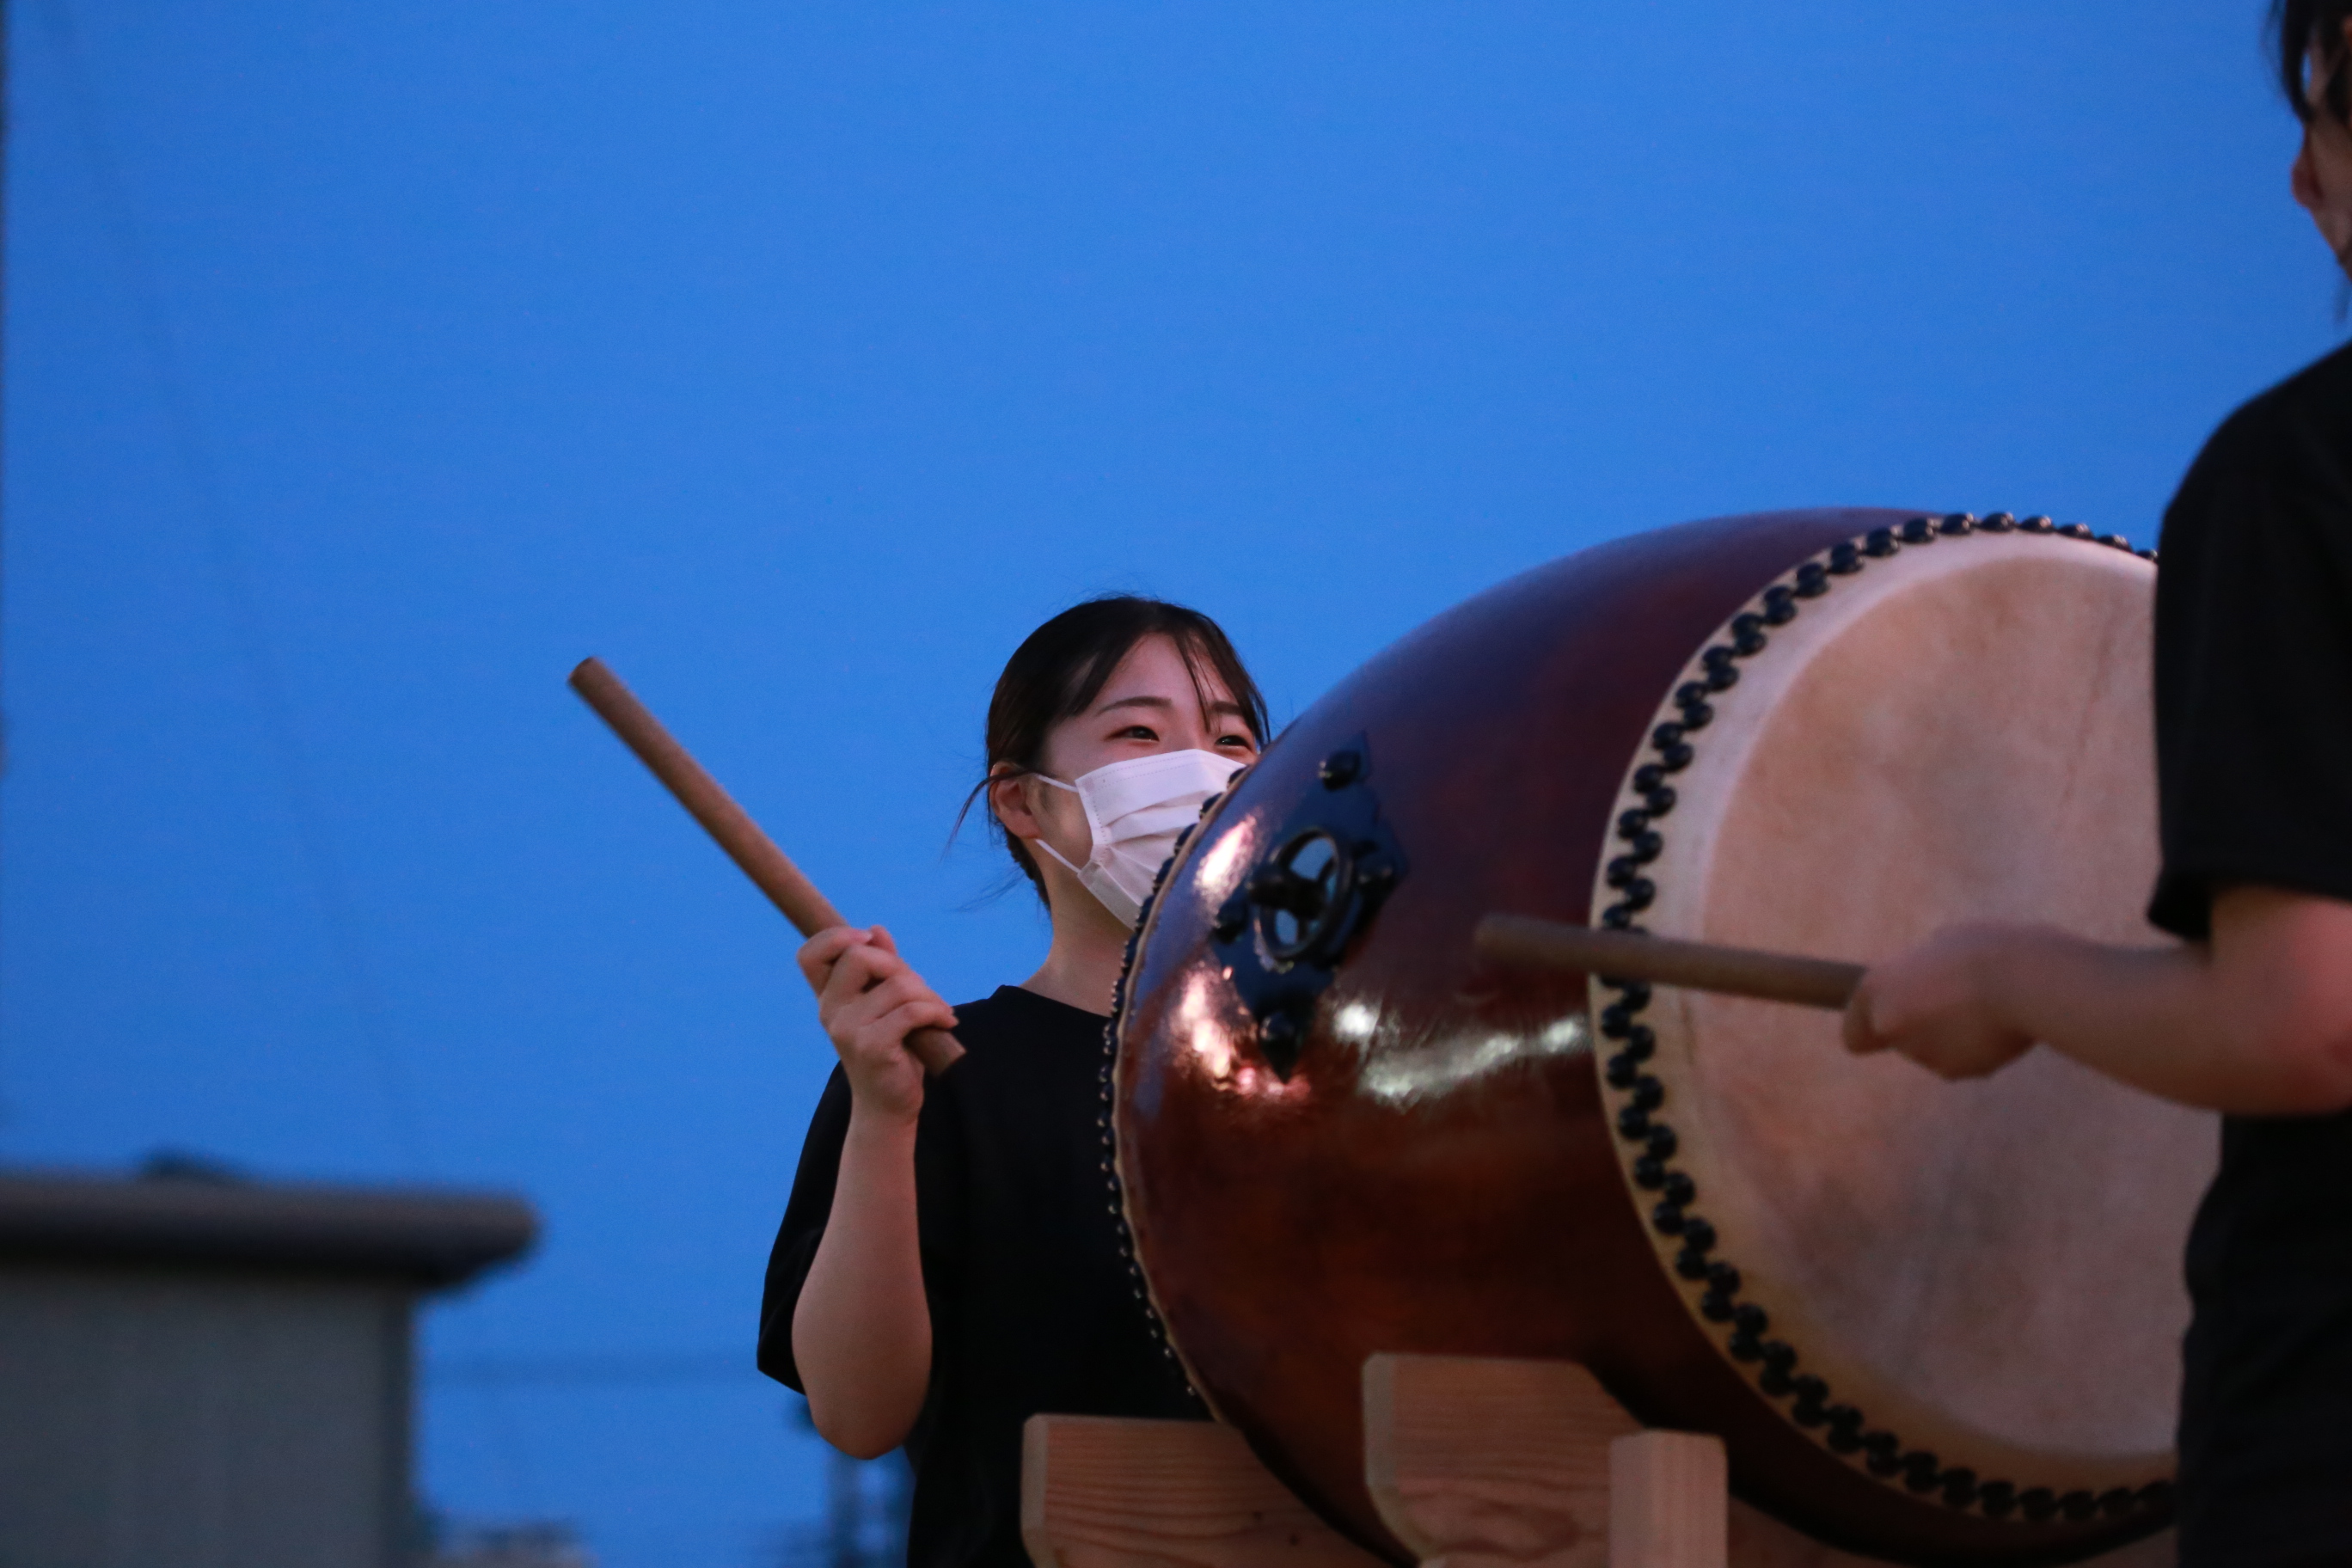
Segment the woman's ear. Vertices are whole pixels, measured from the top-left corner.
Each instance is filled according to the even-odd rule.
[[[1001,826],[1012,837],[1026,840],[1043,837],[1044,829],[1032,808],[1026,774],[1013,772],[1010,763],[1000,763],[992,773],[987,794],[989,806]]]

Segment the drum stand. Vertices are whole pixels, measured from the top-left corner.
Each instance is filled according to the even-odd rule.
[[[1419,1355],[1374,1355],[1363,1370],[1366,1481],[1384,1523],[1429,1568],[1878,1568],[1875,1563],[1823,1546],[1727,1495],[1724,1447],[1713,1436],[1643,1429],[1580,1364]],[[1037,1415],[1024,1429],[1022,1516],[1024,1542],[1037,1568],[1385,1568],[1381,1560],[1335,1532],[1261,1466],[1234,1430],[1219,1425]],[[2173,1558],[2169,1532],[2096,1560],[2098,1568],[2152,1568]]]

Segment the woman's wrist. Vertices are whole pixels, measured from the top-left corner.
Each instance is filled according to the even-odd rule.
[[[847,1137],[857,1142],[911,1142],[919,1121],[919,1105],[905,1109],[877,1103],[875,1100],[860,1094],[853,1083]]]

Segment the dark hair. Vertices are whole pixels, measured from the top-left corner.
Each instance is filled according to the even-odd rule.
[[[2297,117],[2308,122],[2314,111],[2305,93],[2305,60],[2315,47],[2323,62],[2335,68],[2325,96],[2326,109],[2337,121],[2352,122],[2352,69],[2347,69],[2345,22],[2352,16],[2352,0],[2273,0],[2270,23],[2282,89]]]
[[[1114,594],[1085,601],[1057,615],[1033,631],[1013,654],[996,685],[988,711],[985,734],[986,774],[967,796],[957,821],[960,827],[972,803],[1001,778],[1039,772],[1048,734],[1057,722],[1087,710],[1122,660],[1144,638],[1164,635],[1176,646],[1203,701],[1210,678],[1222,684],[1239,706],[1255,741],[1266,741],[1267,719],[1264,698],[1222,628],[1210,617],[1192,608],[1145,596]],[[1045,883],[1024,846],[1005,833],[992,808],[987,815],[992,836],[1001,842],[1043,899]]]

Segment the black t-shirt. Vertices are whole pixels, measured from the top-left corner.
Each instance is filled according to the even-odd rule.
[[[957,1007],[964,1058],[927,1084],[915,1149],[920,1249],[934,1343],[929,1394],[907,1447],[916,1475],[908,1550],[912,1568],[1030,1568],[1018,1524],[1023,1423],[1034,1413],[1196,1419],[1204,1415],[1177,1365],[1158,1344],[1123,1258],[1102,1129],[1102,1075],[1109,1062],[1106,1018],[1014,987],[1001,987],[987,1000]],[[814,1112],[767,1275],[759,1349],[761,1370],[798,1390],[803,1384],[791,1350],[791,1319],[829,1215],[851,1107],[846,1079],[836,1067]]]
[[[2347,346],[2247,404],[2221,426],[2194,464],[2164,520],[2156,616],[2156,709],[2163,865],[2148,914],[2155,924],[2192,941],[2209,935],[2212,894],[2235,884],[2263,885],[2352,901],[2352,348]],[[2352,1112],[2316,1118],[2226,1118],[2221,1170],[2196,1218],[2187,1261],[2196,1315],[2187,1342],[2181,1430],[2181,1561],[2185,1565],[2352,1563]]]

